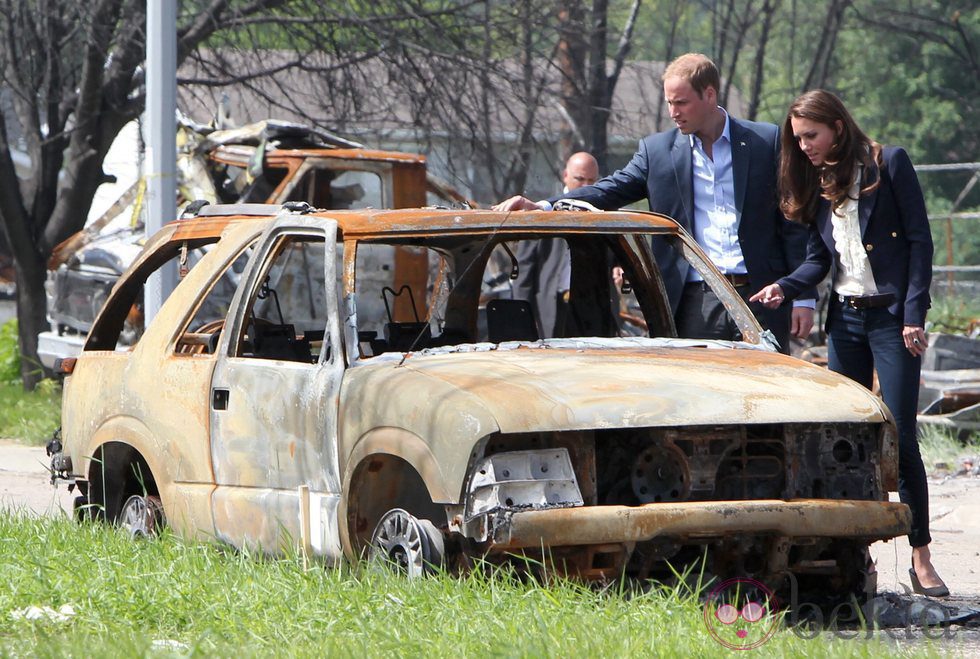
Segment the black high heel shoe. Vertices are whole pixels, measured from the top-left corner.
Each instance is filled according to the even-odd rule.
[[[922,586],[913,567],[909,569],[909,576],[911,581],[913,592],[930,597],[948,597],[950,593],[946,585],[942,581],[940,585],[926,588]]]

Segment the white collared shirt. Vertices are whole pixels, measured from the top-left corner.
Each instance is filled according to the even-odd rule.
[[[853,296],[872,295],[878,292],[867,254],[863,246],[859,218],[859,201],[861,172],[862,168],[857,166],[847,198],[843,204],[832,212],[831,221],[839,267],[836,272],[833,291],[841,295]]]
[[[689,135],[692,152],[692,178],[694,198],[693,236],[714,264],[725,274],[743,274],[747,272],[738,238],[739,217],[735,205],[730,119],[724,109],[719,107],[726,117],[722,133],[712,146],[712,157],[708,157],[704,149],[702,140],[694,134]],[[687,281],[701,281],[700,275],[691,267],[687,277]]]

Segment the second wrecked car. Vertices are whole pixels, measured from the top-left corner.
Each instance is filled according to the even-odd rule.
[[[375,150],[330,133],[287,122],[268,120],[237,128],[217,130],[182,119],[178,128],[178,186],[180,207],[193,200],[230,203],[269,203],[304,202],[321,209],[393,208],[418,207],[434,204],[465,205],[472,203],[447,184],[428,172],[424,156],[402,152]],[[49,330],[39,334],[38,352],[43,365],[50,370],[57,358],[76,356],[93,321],[116,281],[139,252],[146,238],[142,220],[143,183],[134,183],[102,217],[55,248],[50,260],[46,287]],[[129,318],[124,340],[130,342],[142,331],[142,312],[138,305]]]

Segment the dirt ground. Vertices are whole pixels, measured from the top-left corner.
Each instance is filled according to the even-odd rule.
[[[931,546],[934,564],[956,598],[972,602],[973,606],[980,607],[980,477],[964,476],[930,481],[930,529],[933,539]],[[911,551],[906,538],[902,538],[889,542],[878,542],[871,549],[877,564],[879,589],[904,592],[900,583],[910,586],[908,576]]]
[[[74,495],[69,493],[63,483],[56,488],[51,485],[47,468],[50,462],[43,447],[30,447],[0,440],[0,508],[26,510],[40,515],[60,514],[64,511],[70,511]]]
[[[933,559],[953,594],[940,602],[955,614],[980,610],[980,477],[962,476],[930,480],[930,507],[933,541]],[[51,485],[47,470],[48,460],[42,447],[31,447],[0,440],[0,509],[25,510],[38,515],[69,514],[73,498],[63,483],[56,488]],[[924,598],[908,596],[910,586],[908,576],[910,549],[906,539],[900,538],[894,541],[877,543],[872,548],[878,571],[878,591],[905,605],[929,602]],[[934,629],[930,632],[942,653],[957,656],[977,656],[980,652],[980,617],[964,625],[953,625],[948,630]],[[913,625],[911,629],[896,628],[877,632],[893,639],[899,649],[908,642],[917,645],[923,640],[922,630]],[[896,593],[897,598],[886,593]]]

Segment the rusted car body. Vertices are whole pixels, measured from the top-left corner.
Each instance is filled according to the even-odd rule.
[[[673,220],[653,214],[620,212],[364,211],[296,213],[269,206],[216,207],[162,229],[118,283],[77,360],[66,367],[63,419],[64,452],[55,455],[54,472],[80,487],[79,505],[140,532],[164,520],[181,535],[276,551],[292,543],[330,563],[373,551],[420,573],[432,563],[464,568],[474,556],[501,562],[521,555],[583,578],[604,578],[625,572],[637,578],[670,578],[672,568],[702,560],[709,575],[752,575],[781,588],[789,574],[816,588],[856,593],[867,589],[866,545],[908,532],[909,509],[886,498],[896,483],[895,428],[881,400],[846,378],[778,353],[736,293]],[[486,300],[493,254],[513,255],[513,240],[565,239],[572,263],[566,324],[557,338],[540,339],[523,300]],[[744,337],[739,343],[678,338],[648,241],[663,240],[687,257],[725,302]],[[127,311],[149,272],[207,242],[208,253],[190,269],[138,342],[125,352],[116,349]],[[230,306],[209,312],[208,294],[229,271],[241,273]],[[428,266],[411,272],[380,266],[404,249]],[[642,332],[626,331],[617,312],[625,298],[643,321]],[[608,275],[612,263],[623,267],[628,285],[616,288]]]

